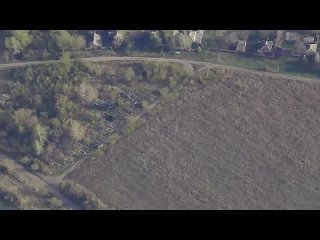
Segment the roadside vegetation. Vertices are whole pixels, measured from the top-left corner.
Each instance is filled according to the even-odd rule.
[[[46,185],[32,179],[20,166],[16,165],[13,160],[10,160],[2,156],[0,159],[0,197],[9,203],[13,206],[18,209],[65,209],[61,200],[55,198],[48,190]]]
[[[234,49],[236,41],[247,41],[248,45],[248,52],[256,52],[255,46],[260,40],[271,39],[275,39],[277,34],[277,30],[205,30],[202,39],[201,47],[192,48],[192,41],[182,35],[173,36],[173,30],[94,30],[4,30],[0,32],[0,61],[4,62],[17,61],[27,61],[57,59],[66,60],[70,58],[74,58],[100,56],[127,55],[146,56],[168,56],[178,58],[183,58],[197,60],[202,60],[210,62],[236,66],[264,71],[277,72],[296,75],[306,76],[310,76],[319,78],[320,74],[319,57],[314,59],[310,62],[305,59],[286,57],[274,59],[253,56],[249,56],[242,54],[211,51],[213,49],[217,50],[222,49]],[[302,53],[306,51],[304,44],[300,41],[294,44],[288,44],[284,43],[284,47],[292,49],[297,53]],[[103,47],[92,46],[91,42],[93,32],[99,33],[103,39]],[[292,30],[302,36],[319,34],[320,30]],[[167,55],[179,49],[179,54]]]
[[[28,170],[46,175],[54,175],[62,173],[79,160],[85,158],[100,158],[108,147],[118,142],[122,135],[128,136],[140,126],[148,115],[155,111],[154,107],[158,104],[174,100],[179,95],[178,88],[188,85],[190,81],[197,82],[192,66],[179,64],[171,64],[163,62],[142,62],[104,63],[72,62],[66,61],[61,63],[24,67],[3,71],[1,83],[5,86],[0,91],[0,151],[17,160]],[[205,82],[204,78],[201,77],[200,82]],[[4,167],[3,171],[11,171]]]
[[[109,207],[105,204],[92,192],[79,184],[71,182],[72,181],[63,181],[60,185],[60,189],[63,194],[67,197],[68,197],[81,206],[86,210],[99,210],[106,209]]]

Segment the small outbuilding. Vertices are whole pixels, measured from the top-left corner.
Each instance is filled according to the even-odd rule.
[[[309,57],[313,57],[317,55],[317,44],[310,44],[306,52],[305,51],[305,55]]]
[[[273,45],[273,41],[264,41],[264,44],[258,51],[259,54],[269,54],[273,52],[273,48],[272,50]]]
[[[238,41],[236,45],[236,47],[235,51],[237,52],[241,52],[241,53],[245,52],[247,43],[246,41]]]
[[[307,44],[314,44],[315,42],[315,38],[313,37],[304,37],[303,40],[304,43]]]

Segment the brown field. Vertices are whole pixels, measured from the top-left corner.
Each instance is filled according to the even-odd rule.
[[[71,174],[70,178],[91,190],[106,203],[116,209],[320,209],[320,85],[294,80],[282,79],[244,72],[229,72],[224,82],[211,84],[201,89],[196,87],[185,90],[176,102],[169,105],[130,136],[112,147],[104,159],[86,162]]]

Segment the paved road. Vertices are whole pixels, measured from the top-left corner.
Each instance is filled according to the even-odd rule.
[[[106,56],[108,57],[95,57],[75,59],[71,59],[71,61],[87,61],[92,62],[115,61],[155,61],[164,62],[179,63],[184,64],[190,66],[190,64],[195,65],[211,68],[229,69],[234,70],[244,71],[252,73],[257,73],[266,75],[270,76],[281,77],[285,77],[289,78],[293,80],[299,80],[306,81],[319,84],[320,79],[314,78],[299,77],[280,73],[276,73],[260,71],[243,68],[232,66],[207,62],[197,61],[182,59],[165,58],[147,57],[130,57],[126,56],[122,57]],[[45,64],[61,62],[60,60],[49,60],[47,61],[36,61],[24,62],[14,63],[0,64],[0,69],[3,69],[15,67],[19,67],[33,65]]]

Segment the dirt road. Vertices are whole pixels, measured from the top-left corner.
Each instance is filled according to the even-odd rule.
[[[313,78],[299,77],[280,73],[276,73],[260,71],[232,66],[220,64],[216,64],[208,62],[197,61],[181,59],[165,58],[141,57],[131,57],[125,56],[123,57],[95,57],[75,59],[71,59],[71,61],[86,61],[93,62],[116,61],[154,61],[174,63],[179,63],[184,64],[189,66],[192,65],[205,66],[203,67],[214,68],[227,69],[243,71],[250,73],[258,73],[266,76],[281,77],[285,77],[289,78],[293,80],[305,81],[320,84],[320,79]],[[36,61],[24,62],[14,63],[0,64],[0,70],[3,69],[16,67],[20,67],[32,65],[47,64],[60,62],[60,60],[49,60],[47,61]]]
[[[1,153],[0,154],[0,158],[8,159],[9,160],[14,162],[15,170],[21,173],[30,180],[30,185],[37,187],[42,187],[46,188],[58,199],[62,200],[65,207],[69,209],[76,210],[80,209],[79,206],[78,206],[71,201],[62,194],[61,193],[59,189],[59,183],[63,180],[55,177],[52,177],[54,178],[38,176],[27,171],[19,164],[15,161],[6,156]]]

